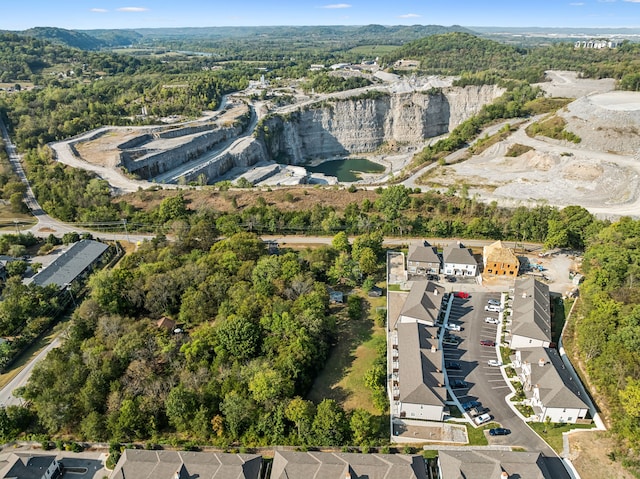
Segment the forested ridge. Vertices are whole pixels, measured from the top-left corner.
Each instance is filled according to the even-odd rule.
[[[625,218],[603,229],[588,242],[582,266],[586,278],[580,289],[580,295],[572,321],[565,337],[565,343],[574,356],[585,366],[589,381],[595,387],[594,396],[620,441],[617,450],[611,451],[610,457],[620,457],[625,465],[634,471],[636,475],[640,474],[640,264],[640,221]]]
[[[552,69],[577,71],[590,78],[614,78],[620,81],[620,88],[634,90],[640,89],[637,72],[640,68],[640,44],[627,42],[614,49],[575,49],[573,43],[562,43],[546,46],[523,48],[480,38],[466,32],[453,32],[435,36],[426,37],[407,44],[383,56],[383,61],[390,65],[401,59],[414,59],[420,61],[420,72],[431,74],[456,75],[479,75],[483,82],[498,82],[505,79],[520,79],[531,83],[544,81],[544,71]]]

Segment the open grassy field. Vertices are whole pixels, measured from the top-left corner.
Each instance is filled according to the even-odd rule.
[[[316,380],[308,398],[317,403],[326,398],[334,399],[342,405],[347,410],[362,408],[376,415],[382,413],[372,404],[371,391],[364,385],[364,374],[372,365],[377,356],[377,344],[386,340],[384,327],[375,325],[373,318],[377,307],[384,307],[386,303],[386,297],[372,298],[366,297],[367,319],[349,320],[346,313],[346,306],[340,306],[336,310],[338,332],[337,341],[331,352],[325,367]]]
[[[368,56],[378,56],[386,54],[391,52],[400,47],[396,45],[364,45],[350,49],[349,52],[363,55]]]
[[[546,424],[537,422],[538,423],[529,423],[527,424],[559,454],[563,452],[563,438],[562,433],[574,429],[591,429],[595,427],[594,425],[574,424],[558,424],[552,423],[547,426]]]

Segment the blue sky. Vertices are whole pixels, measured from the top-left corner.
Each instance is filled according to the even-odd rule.
[[[72,29],[167,27],[235,26],[252,25],[362,25],[376,23],[385,25],[406,24],[427,24],[477,26],[603,27],[640,27],[640,0],[413,0],[317,0],[121,0],[8,0],[0,9],[0,29],[20,30],[36,26],[53,26]]]

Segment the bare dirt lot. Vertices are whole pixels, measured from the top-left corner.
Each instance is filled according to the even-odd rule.
[[[614,441],[610,438],[607,432],[580,432],[569,435],[569,440],[571,451],[571,458],[572,462],[578,471],[582,479],[634,479],[633,475],[625,469],[619,461],[612,461],[612,457],[616,457],[610,455],[615,449]]]

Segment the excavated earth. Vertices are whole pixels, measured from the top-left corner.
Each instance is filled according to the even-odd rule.
[[[613,218],[624,215],[640,217],[640,92],[611,91],[614,85],[611,80],[583,80],[568,72],[552,72],[551,82],[542,85],[549,95],[563,96],[570,92],[585,94],[557,113],[566,121],[565,129],[580,137],[580,143],[556,140],[540,136],[531,139],[525,132],[526,124],[509,137],[466,161],[434,169],[426,181],[445,189],[452,185],[468,184],[470,194],[483,201],[495,201],[506,206],[548,204],[556,206],[580,205],[601,217]],[[533,148],[517,157],[505,156],[515,143]]]

